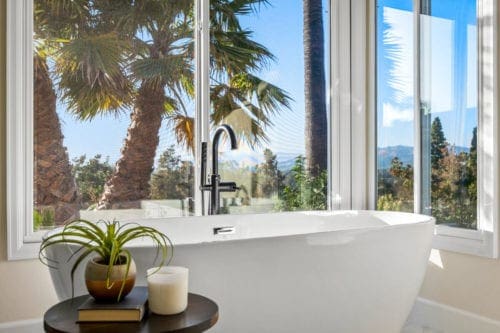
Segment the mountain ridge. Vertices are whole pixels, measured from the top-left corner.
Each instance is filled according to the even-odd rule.
[[[395,145],[397,146],[377,147],[377,169],[386,169],[390,168],[391,162],[394,157],[398,157],[401,162],[405,165],[413,165],[413,146]],[[455,152],[459,153],[464,152],[469,153],[470,148],[466,147],[456,146],[454,148]]]

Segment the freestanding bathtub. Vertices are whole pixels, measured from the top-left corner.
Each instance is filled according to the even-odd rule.
[[[302,212],[250,215],[224,215],[204,217],[177,218],[148,221],[148,225],[158,228],[171,238],[176,248],[172,264],[189,267],[189,291],[208,296],[218,303],[220,310],[219,322],[210,331],[226,333],[326,332],[347,333],[399,333],[411,309],[423,279],[430,250],[434,221],[431,217],[406,213],[362,211],[336,211],[332,212]],[[66,299],[71,296],[70,269],[72,262],[66,263],[71,249],[62,245],[51,249],[48,255],[64,263],[58,270],[51,269],[51,274],[59,299]],[[153,266],[154,248],[144,240],[131,245],[131,250],[137,265],[138,285],[146,285],[145,275],[146,269]],[[83,265],[75,275],[75,295],[84,294]],[[228,227],[219,234],[214,234],[214,228]]]

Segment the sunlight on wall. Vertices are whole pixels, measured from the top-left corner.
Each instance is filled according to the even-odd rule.
[[[429,260],[429,262],[433,264],[442,269],[444,269],[444,268],[441,256],[440,251],[432,248]]]

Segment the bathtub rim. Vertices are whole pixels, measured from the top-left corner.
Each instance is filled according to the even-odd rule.
[[[380,215],[392,215],[411,216],[419,220],[394,224],[360,226],[350,227],[344,227],[339,229],[329,230],[315,230],[308,232],[301,232],[285,234],[277,234],[254,237],[227,238],[222,235],[213,235],[211,240],[173,243],[174,248],[180,246],[190,246],[198,244],[206,244],[229,243],[246,241],[264,239],[268,240],[312,235],[318,235],[330,233],[357,232],[389,229],[398,228],[404,228],[411,225],[430,224],[435,225],[435,218],[427,215],[406,212],[390,211],[359,210],[313,211],[297,211],[289,212],[267,213],[244,214],[244,216],[275,215],[273,214],[285,215],[289,215],[313,213],[333,213],[332,216],[350,213],[361,213],[369,215],[376,218]],[[154,221],[154,224],[164,223],[175,219],[175,222],[185,219],[187,220],[181,223],[199,223],[198,218],[217,219],[221,216],[213,216],[199,216],[183,217],[161,218],[156,219],[134,220],[140,224],[146,220],[145,226],[149,222]],[[124,248],[140,248],[153,243],[148,239],[136,239],[127,244]],[[43,239],[58,231],[65,227],[61,226],[45,233]],[[225,226],[228,224],[222,222],[217,226]],[[189,221],[192,217],[196,221]],[[71,247],[78,247],[75,245],[68,245]],[[386,221],[379,217],[384,223]],[[125,223],[133,221],[122,221]],[[222,215],[227,217],[232,215]]]

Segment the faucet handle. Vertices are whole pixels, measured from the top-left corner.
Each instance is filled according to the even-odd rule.
[[[219,191],[222,192],[234,192],[241,189],[237,186],[235,182],[220,182],[219,185]]]
[[[207,172],[206,168],[207,162],[207,142],[202,142],[201,145],[201,166],[200,170],[201,174],[201,181],[200,190],[204,190],[202,187],[206,186],[207,178]]]

